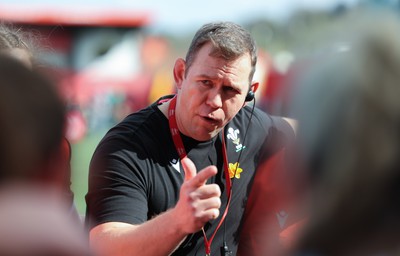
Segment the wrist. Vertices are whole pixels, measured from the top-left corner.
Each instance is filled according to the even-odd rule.
[[[171,231],[171,235],[178,236],[183,238],[187,236],[187,235],[191,233],[187,231],[187,223],[183,220],[182,216],[183,215],[178,212],[176,208],[172,208],[165,212],[164,214],[166,218],[166,223],[170,226],[169,231],[170,233]]]

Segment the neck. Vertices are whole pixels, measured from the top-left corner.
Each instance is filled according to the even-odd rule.
[[[172,100],[170,100],[158,106],[161,112],[169,119],[168,113],[171,101]],[[183,134],[188,137],[192,137],[183,132],[183,129],[181,125],[180,124],[179,119],[179,115],[177,111],[177,101],[174,110],[175,108],[175,119],[178,130]],[[176,95],[175,97],[177,97]],[[177,100],[176,98],[175,100]]]

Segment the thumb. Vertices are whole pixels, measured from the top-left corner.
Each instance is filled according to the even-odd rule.
[[[185,174],[185,181],[189,180],[196,176],[197,172],[196,168],[194,164],[188,157],[184,157],[181,161],[181,163],[183,167]]]

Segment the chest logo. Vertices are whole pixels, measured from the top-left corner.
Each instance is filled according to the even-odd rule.
[[[228,130],[227,138],[231,140],[235,144],[236,152],[238,152],[245,148],[246,147],[242,145],[240,141],[240,137],[238,136],[240,132],[238,129],[233,129],[231,126]]]

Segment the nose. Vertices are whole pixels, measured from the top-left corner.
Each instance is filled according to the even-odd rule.
[[[213,108],[221,108],[222,106],[222,97],[220,92],[216,89],[212,90],[210,90],[207,97],[207,101],[206,103]]]

